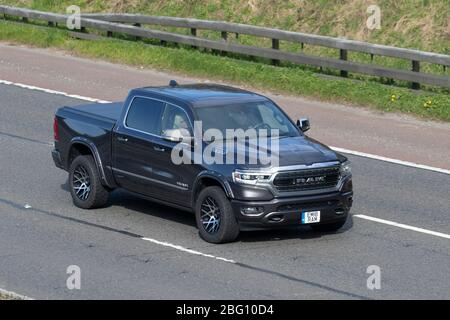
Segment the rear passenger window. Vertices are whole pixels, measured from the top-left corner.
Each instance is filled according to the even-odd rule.
[[[126,120],[126,126],[130,128],[135,129],[149,133],[159,135],[160,131],[160,124],[161,114],[164,108],[165,103],[163,102],[150,99],[142,98],[135,98],[132,103],[128,112]]]

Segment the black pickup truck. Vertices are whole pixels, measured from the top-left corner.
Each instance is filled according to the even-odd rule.
[[[328,232],[337,230],[344,225],[352,204],[353,193],[351,169],[347,158],[303,134],[309,129],[309,119],[302,119],[294,122],[270,99],[258,94],[225,86],[208,84],[180,85],[172,81],[168,86],[140,88],[131,91],[125,102],[62,107],[56,113],[54,124],[55,145],[52,155],[56,166],[69,172],[70,189],[74,204],[80,208],[89,209],[105,206],[112,189],[122,188],[151,200],[195,213],[200,236],[209,243],[220,243],[234,241],[242,229],[310,225],[315,231]],[[196,125],[201,122],[203,132],[214,128],[220,133],[230,130],[267,129],[277,133],[269,136],[270,146],[252,145],[245,136],[242,144],[250,149],[263,149],[278,156],[277,163],[245,162],[198,161],[184,162],[174,161],[174,154],[195,158],[197,147],[204,152],[212,144],[218,142],[218,138],[196,137]],[[241,149],[227,146],[213,149],[210,154],[235,160]],[[277,146],[276,152],[270,149],[272,144]]]

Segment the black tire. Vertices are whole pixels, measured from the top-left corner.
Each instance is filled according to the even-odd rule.
[[[85,209],[91,209],[103,207],[107,204],[109,197],[109,191],[102,185],[99,173],[95,162],[92,156],[88,155],[83,155],[75,158],[71,164],[69,171],[69,186],[73,202],[77,207]],[[86,181],[83,186],[81,181]]]
[[[195,212],[197,224],[201,238],[208,242],[217,244],[235,241],[239,234],[240,230],[239,225],[234,214],[229,200],[222,189],[217,186],[211,186],[202,190],[196,200]],[[213,229],[205,220],[210,216],[205,213],[206,208],[210,208],[207,203],[211,204],[211,203],[215,204],[219,211],[215,213],[218,216],[214,218],[220,217],[219,224]]]
[[[316,232],[333,232],[337,231],[343,227],[346,222],[346,219],[344,219],[333,223],[321,224],[315,225],[311,225],[311,228]]]

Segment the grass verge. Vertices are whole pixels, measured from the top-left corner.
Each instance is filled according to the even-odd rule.
[[[441,92],[423,91],[415,92],[403,87],[387,86],[375,81],[353,81],[349,79],[332,79],[321,77],[310,69],[297,66],[281,67],[276,67],[262,63],[243,60],[206,53],[183,47],[178,48],[149,45],[142,42],[125,41],[117,39],[107,39],[99,41],[92,41],[76,40],[69,37],[66,30],[55,28],[49,28],[0,19],[0,41],[24,44],[44,48],[58,48],[79,56],[106,60],[111,62],[179,72],[212,80],[222,80],[255,88],[308,97],[326,101],[371,107],[382,111],[407,113],[419,117],[450,121],[450,94],[445,91]]]
[[[8,295],[0,293],[0,300],[14,300],[14,298]]]
[[[0,289],[0,300],[23,300],[27,299],[26,297],[14,294],[15,293],[8,292]]]

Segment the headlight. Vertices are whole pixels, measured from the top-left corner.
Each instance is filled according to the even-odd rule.
[[[267,173],[248,172],[235,170],[233,173],[233,181],[236,183],[250,184],[253,185],[266,183],[270,182],[271,176],[271,174]]]
[[[345,161],[347,162],[342,163],[340,169],[341,176],[345,177],[346,176],[351,175],[352,171],[351,170],[350,162],[349,161]]]

